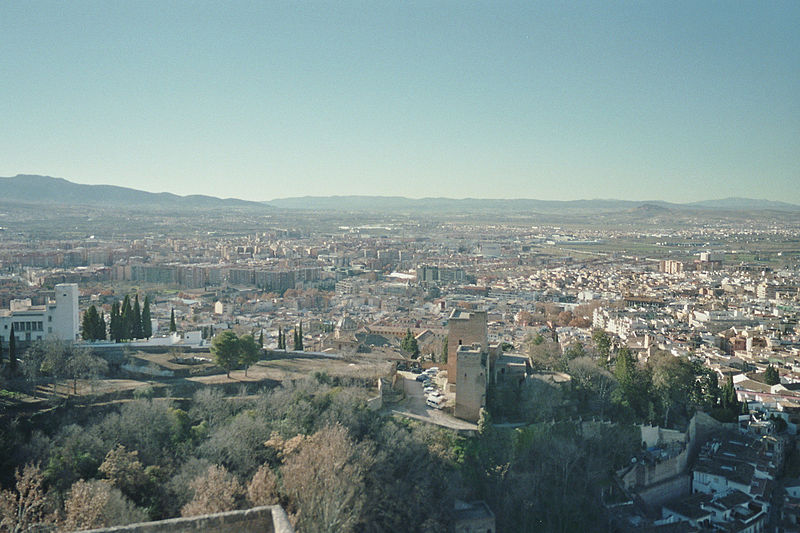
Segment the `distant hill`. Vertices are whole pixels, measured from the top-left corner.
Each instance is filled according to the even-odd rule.
[[[566,213],[573,214],[591,212],[626,212],[632,216],[647,216],[666,215],[673,211],[695,212],[700,211],[751,211],[774,210],[800,212],[800,206],[783,202],[737,198],[680,204],[658,201],[634,201],[607,199],[560,201],[550,201],[530,199],[476,199],[428,198],[414,199],[402,197],[362,196],[307,196],[276,199],[265,203],[278,208],[362,212],[426,212],[445,213],[494,212],[517,213]]]
[[[800,205],[793,204],[779,201],[774,201],[762,199],[753,199],[738,197],[731,197],[722,199],[702,201],[691,203],[685,205],[705,208],[731,210],[771,210],[794,211],[800,210]]]
[[[159,208],[184,209],[249,208],[266,209],[265,204],[235,199],[222,199],[210,196],[198,195],[181,196],[169,193],[152,193],[124,187],[105,185],[88,185],[74,183],[64,179],[37,175],[18,175],[13,177],[0,177],[0,201],[8,201],[31,204],[82,205],[101,207]]]
[[[429,211],[443,213],[449,213],[477,211],[530,212],[556,212],[566,210],[609,210],[632,209],[640,206],[643,202],[607,199],[563,201],[552,201],[529,199],[477,199],[473,198],[455,199],[442,197],[414,199],[404,197],[364,196],[333,196],[325,197],[307,196],[278,199],[266,203],[275,207],[289,209],[302,209],[380,212],[412,212]],[[663,206],[671,205],[664,202],[652,202]]]

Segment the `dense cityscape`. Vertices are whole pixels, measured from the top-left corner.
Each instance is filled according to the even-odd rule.
[[[800,417],[800,333],[797,329],[800,254],[797,210],[684,210],[644,205],[629,209],[588,208],[586,215],[503,213],[465,219],[458,214],[309,211],[267,207],[165,213],[143,207],[126,214],[101,209],[77,218],[69,207],[50,206],[51,230],[29,225],[25,213],[36,204],[9,207],[0,242],[3,367],[3,489],[3,527],[92,528],[269,506],[271,528],[294,527],[299,531],[396,530],[408,519],[421,531],[570,531],[580,527],[612,531],[760,531],[796,528],[800,506],[800,458],[794,444]],[[345,461],[348,467],[329,471],[321,458],[309,473],[305,454]],[[400,472],[405,460],[426,465],[410,478]],[[125,229],[101,221],[130,217]]]

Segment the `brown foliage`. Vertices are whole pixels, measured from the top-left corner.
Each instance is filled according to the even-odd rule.
[[[558,325],[563,327],[568,325],[573,319],[573,313],[569,311],[563,311],[558,314],[556,321]]]
[[[120,444],[108,453],[98,470],[108,478],[111,484],[129,495],[135,494],[137,487],[144,482],[145,478],[144,469],[142,464],[138,459],[138,451],[127,452],[125,446]]]
[[[592,321],[585,317],[575,317],[569,322],[568,326],[572,327],[583,328],[588,328],[592,326]]]
[[[277,478],[269,466],[265,464],[260,467],[256,472],[247,487],[247,493],[249,502],[254,506],[272,505],[278,503],[278,495]]]
[[[222,466],[213,465],[208,468],[205,474],[197,477],[189,484],[194,493],[194,498],[181,509],[181,515],[185,517],[236,510],[238,501],[242,495],[243,490],[239,481]]]
[[[120,490],[113,487],[106,481],[98,480],[80,480],[73,484],[68,497],[64,504],[66,516],[63,526],[66,530],[71,531],[123,525],[147,520],[147,515],[123,495]]]
[[[347,532],[355,529],[365,502],[364,479],[370,464],[370,451],[354,443],[349,437],[345,428],[338,424],[318,431],[303,442],[298,451],[287,458],[281,471],[284,488],[294,507],[298,530],[308,533],[319,532]]]
[[[15,474],[16,484],[16,492],[9,490],[0,491],[0,530],[13,532],[20,531],[27,531],[39,524],[53,524],[55,520],[54,515],[48,515],[46,511],[46,499],[43,487],[43,475],[39,467],[29,464],[24,467],[22,473],[18,468]]]

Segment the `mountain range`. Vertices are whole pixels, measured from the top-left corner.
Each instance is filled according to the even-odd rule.
[[[495,212],[513,213],[596,212],[629,212],[635,215],[649,215],[679,211],[686,213],[716,211],[777,211],[800,212],[800,205],[783,202],[735,197],[682,204],[659,201],[638,201],[607,199],[556,201],[528,199],[424,198],[416,199],[394,196],[313,196],[282,198],[266,202],[255,202],[232,198],[223,199],[211,196],[197,195],[181,196],[169,193],[152,193],[125,187],[106,185],[89,185],[74,183],[62,178],[36,175],[18,175],[13,177],[0,177],[0,201],[20,203],[106,207],[194,209],[225,209],[238,208],[267,209],[271,208],[383,213],[425,212],[446,213]]]
[[[74,183],[62,178],[36,175],[18,175],[13,177],[0,177],[0,201],[9,201],[28,204],[44,204],[78,206],[146,208],[198,209],[249,208],[265,209],[265,204],[232,198],[226,199],[202,195],[181,196],[170,193],[151,193],[130,188],[110,185],[90,185]]]

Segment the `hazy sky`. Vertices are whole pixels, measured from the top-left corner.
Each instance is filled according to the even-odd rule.
[[[78,182],[124,185],[146,190],[264,200],[289,196],[346,194],[551,199],[602,198],[687,200],[742,196],[800,202],[800,1],[585,2],[365,1],[289,2],[61,1],[0,2],[0,177],[29,172],[62,177]]]

